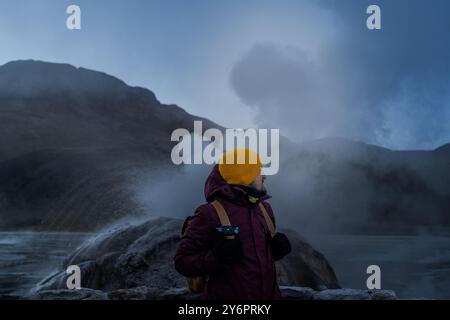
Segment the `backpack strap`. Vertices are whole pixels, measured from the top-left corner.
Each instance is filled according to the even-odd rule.
[[[226,211],[222,205],[218,200],[215,200],[211,203],[215,209],[220,221],[221,225],[224,226],[231,226],[231,224],[228,216],[226,212]],[[259,207],[262,212],[267,226],[272,237],[276,232],[276,230],[274,224],[262,202],[259,202]],[[235,237],[233,236],[227,236],[228,239],[232,239]]]
[[[275,233],[276,232],[275,227],[272,220],[269,215],[265,207],[262,202],[259,202],[259,207],[262,212],[267,226],[271,234],[272,237]]]
[[[215,200],[212,202],[211,203],[215,209],[220,221],[221,225],[224,226],[231,226],[231,224],[228,216],[226,212],[226,211],[222,205],[218,200]],[[232,235],[230,235],[225,237],[228,239],[234,239],[234,236]]]

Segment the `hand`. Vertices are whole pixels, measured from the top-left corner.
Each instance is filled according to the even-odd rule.
[[[289,240],[285,234],[281,233],[277,233],[272,237],[271,242],[271,244],[273,256],[274,260],[277,261],[281,259],[285,256],[291,252],[291,245]]]
[[[213,249],[213,253],[217,260],[224,265],[228,266],[238,262],[242,256],[242,248],[240,240],[236,237],[233,239],[222,239],[217,246]]]

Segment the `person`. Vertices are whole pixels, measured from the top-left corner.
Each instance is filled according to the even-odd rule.
[[[174,266],[178,272],[186,277],[208,277],[201,296],[205,299],[277,300],[282,298],[277,279],[275,262],[281,259],[291,251],[291,245],[285,234],[279,233],[271,234],[260,206],[260,202],[276,228],[276,221],[271,207],[267,201],[270,197],[267,193],[264,183],[266,178],[261,172],[262,163],[258,155],[249,149],[233,149],[223,155],[222,160],[214,166],[206,181],[204,192],[207,203],[200,206],[196,209],[195,214],[187,219],[183,228],[182,236],[174,258]],[[239,228],[237,236],[232,239],[228,239],[218,232],[217,228],[221,223],[216,209],[211,203],[216,199],[224,209],[232,226]],[[239,152],[245,153],[245,161],[237,161]],[[225,161],[231,152],[233,161]]]

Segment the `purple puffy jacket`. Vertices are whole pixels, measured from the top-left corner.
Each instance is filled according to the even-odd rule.
[[[195,277],[209,275],[209,279],[203,295],[204,299],[240,299],[267,300],[282,299],[277,282],[276,269],[270,246],[270,234],[261,211],[258,207],[258,203],[254,204],[250,202],[245,192],[238,187],[227,184],[221,176],[216,165],[207,179],[205,185],[205,196],[208,203],[198,207],[194,215],[190,217],[174,258],[175,268],[178,272],[187,277]],[[221,224],[214,207],[209,203],[216,199],[219,200],[224,207],[229,217],[231,224],[239,227],[239,238],[242,244],[243,256],[239,262],[227,268],[221,265],[214,256],[212,250],[219,240],[215,228]],[[263,201],[270,197],[266,195],[262,201],[275,225],[275,220],[272,209],[268,203]]]

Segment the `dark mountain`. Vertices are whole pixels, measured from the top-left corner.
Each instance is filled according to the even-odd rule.
[[[192,129],[194,120],[203,120],[204,127],[217,126],[209,121],[190,115],[176,105],[165,105],[160,103],[152,92],[146,89],[128,86],[123,82],[106,74],[66,65],[34,61],[16,61],[0,66],[0,228],[33,227],[44,229],[90,229],[99,227],[126,215],[139,213],[139,209],[130,199],[131,195],[125,186],[140,169],[155,170],[171,166],[170,155],[171,146],[170,135],[175,128]]]
[[[446,144],[434,150],[435,153],[443,155],[446,154],[444,155],[450,156],[450,143],[448,144]]]
[[[447,151],[448,145],[433,151],[395,151],[363,143],[337,138],[327,138],[302,144],[294,150],[286,151],[279,175],[270,182],[274,205],[282,207],[286,214],[282,218],[285,223],[298,226],[306,232],[309,230],[357,232],[407,232],[412,232],[421,227],[450,227],[450,155]]]
[[[68,150],[79,149],[100,149],[120,147],[149,149],[147,148],[169,147],[170,133],[176,128],[192,128],[194,119],[202,119],[190,115],[176,105],[162,105],[151,91],[137,87],[129,87],[123,82],[106,74],[64,64],[57,64],[33,61],[18,61],[6,64],[0,68],[0,160],[10,158],[30,152],[46,149]],[[203,119],[206,127],[212,123]]]

